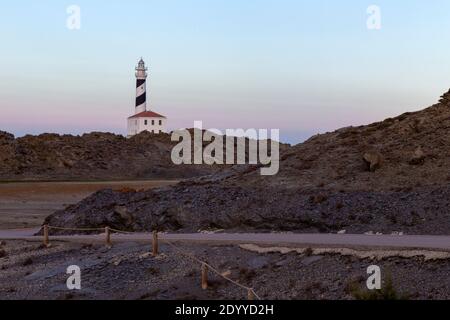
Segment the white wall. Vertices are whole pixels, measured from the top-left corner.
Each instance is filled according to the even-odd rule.
[[[128,136],[132,136],[140,133],[144,131],[148,131],[150,132],[157,133],[166,132],[166,125],[167,119],[163,118],[147,117],[149,118],[134,118],[128,119]],[[159,121],[162,121],[160,126]],[[146,123],[147,120],[147,125]]]

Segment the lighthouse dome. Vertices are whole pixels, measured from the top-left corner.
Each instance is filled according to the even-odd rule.
[[[141,69],[145,69],[145,63],[142,58],[141,58],[139,62],[138,63],[138,68]]]

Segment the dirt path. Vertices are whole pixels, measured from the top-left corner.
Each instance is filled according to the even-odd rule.
[[[429,249],[450,250],[450,236],[428,236],[424,235],[420,236],[410,235],[399,236],[383,235],[347,235],[325,234],[284,234],[280,233],[262,234],[230,234],[222,233],[210,234],[199,233],[195,234],[161,234],[159,239],[170,241],[202,242],[211,243],[250,243],[270,245],[282,245],[287,244],[309,246],[330,246],[353,247],[375,247],[405,249],[419,248],[422,249]],[[42,237],[34,237],[33,235],[39,229],[20,229],[18,230],[6,230],[0,231],[0,240],[6,240],[10,239],[19,240],[31,240],[40,241]],[[77,235],[75,236],[55,236],[50,238],[56,241],[84,242],[82,241],[100,242],[104,241],[104,235]],[[112,239],[119,242],[140,241],[151,241],[151,235],[147,233],[138,233],[134,234],[113,234]]]
[[[68,205],[74,204],[93,193],[99,190],[108,188],[115,189],[129,188],[138,189],[147,189],[160,187],[170,185],[176,183],[176,181],[107,181],[103,182],[22,182],[0,183],[0,229],[11,229],[25,227],[35,227],[40,225],[45,217],[54,212],[62,209]]]

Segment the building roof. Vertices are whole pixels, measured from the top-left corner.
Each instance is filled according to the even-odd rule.
[[[129,118],[129,119],[138,118],[167,118],[164,116],[159,114],[152,111],[145,111],[138,114],[134,115],[130,117]]]

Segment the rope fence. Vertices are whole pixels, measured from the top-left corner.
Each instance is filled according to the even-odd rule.
[[[201,286],[203,290],[208,289],[208,271],[210,271],[236,286],[247,291],[247,300],[262,300],[256,293],[253,288],[245,286],[223,274],[219,270],[208,263],[183,250],[170,241],[165,240],[164,242],[174,249],[175,251],[184,256],[189,258],[193,261],[199,263],[201,266]],[[48,225],[43,225],[43,242],[44,246],[49,247],[50,245],[50,230],[69,231],[79,231],[83,232],[104,231],[105,237],[105,243],[107,247],[112,247],[112,243],[111,234],[114,233],[132,235],[138,233],[119,230],[110,227],[98,228],[70,228],[56,227]],[[152,235],[152,256],[155,257],[159,255],[159,247],[158,232],[153,230]]]
[[[262,300],[256,293],[253,288],[248,287],[241,284],[224,275],[219,271],[215,268],[209,264],[182,250],[171,242],[169,241],[164,241],[169,245],[175,250],[181,254],[185,256],[190,258],[196,262],[200,263],[202,266],[202,289],[208,289],[207,280],[207,273],[209,269],[214,273],[226,280],[239,287],[247,291],[248,295],[248,300],[254,300],[255,296],[258,300]]]

